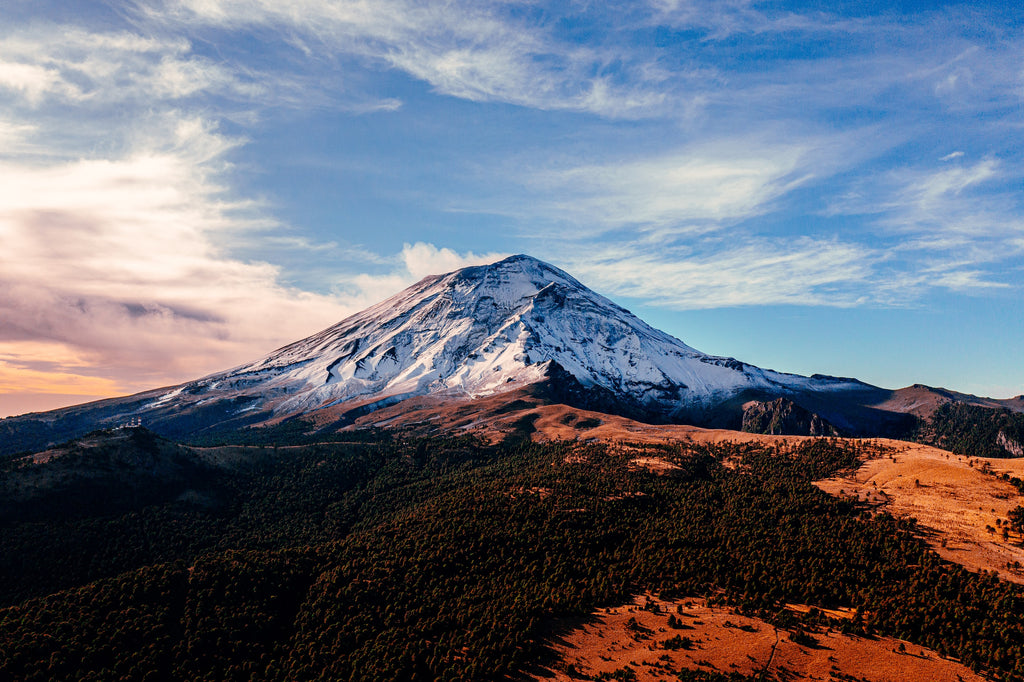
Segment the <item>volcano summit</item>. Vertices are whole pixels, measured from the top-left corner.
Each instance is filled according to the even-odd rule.
[[[864,387],[857,381],[815,377],[807,378],[764,370],[731,359],[707,355],[650,326],[626,310],[585,287],[567,273],[531,257],[519,255],[488,265],[465,268],[445,275],[428,277],[402,292],[315,335],[285,347],[256,362],[198,380],[157,398],[150,408],[230,396],[251,399],[248,409],[268,410],[276,415],[300,414],[366,398],[389,403],[424,394],[442,394],[473,399],[557,377],[667,420],[691,409],[712,407],[742,392],[840,391]]]

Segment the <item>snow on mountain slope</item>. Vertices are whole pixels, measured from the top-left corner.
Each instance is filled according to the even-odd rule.
[[[259,361],[186,384],[154,400],[147,409],[159,410],[174,406],[197,406],[230,398],[244,410],[259,410],[281,415],[302,413],[351,401],[391,404],[406,397],[434,393],[474,398],[545,380],[554,362],[586,387],[600,387],[634,404],[650,405],[669,415],[696,406],[708,406],[753,388],[783,394],[794,391],[839,391],[866,387],[856,380],[797,376],[760,369],[731,359],[707,355],[650,326],[626,310],[590,290],[563,271],[522,254],[494,263],[429,277],[394,296],[319,333],[275,351]]]

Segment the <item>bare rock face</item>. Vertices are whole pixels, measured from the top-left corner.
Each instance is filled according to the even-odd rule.
[[[1006,434],[1003,430],[1000,430],[998,434],[996,442],[998,446],[1002,447],[1007,453],[1013,457],[1024,457],[1024,445],[1009,437]]]
[[[770,401],[752,401],[744,406],[741,431],[774,435],[833,436],[840,436],[839,431],[825,419],[784,398],[778,398]]]

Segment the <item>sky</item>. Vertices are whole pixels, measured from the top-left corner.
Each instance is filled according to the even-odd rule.
[[[0,417],[171,385],[246,362],[336,322],[428,275],[524,252],[551,263],[695,348],[781,371],[852,376],[890,389],[918,382],[1002,399],[1024,391],[1024,6],[1013,2],[756,2],[745,0],[562,1],[258,0],[5,0],[0,25]]]

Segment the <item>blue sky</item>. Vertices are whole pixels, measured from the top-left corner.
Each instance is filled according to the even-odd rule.
[[[893,388],[917,382],[998,397],[1024,394],[1024,144],[1024,10],[1015,3],[774,3],[667,0],[627,3],[196,0],[67,3],[9,0],[0,19],[0,349],[0,414],[11,414],[174,383],[250,360],[387,296],[422,276],[522,251],[549,261],[696,348],[784,371],[846,375]]]

